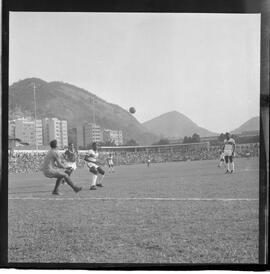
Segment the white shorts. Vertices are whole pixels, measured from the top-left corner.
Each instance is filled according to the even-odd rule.
[[[108,163],[110,166],[113,166],[113,161],[111,160],[109,160]]]
[[[68,167],[70,167],[74,170],[76,170],[77,166],[76,167],[76,162],[67,162],[66,165]]]
[[[225,150],[224,152],[224,156],[232,156],[232,151],[230,150]]]

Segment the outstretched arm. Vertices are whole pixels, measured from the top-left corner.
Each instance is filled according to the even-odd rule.
[[[236,146],[234,142],[233,144],[233,149],[232,153],[233,157],[235,154],[235,150]]]

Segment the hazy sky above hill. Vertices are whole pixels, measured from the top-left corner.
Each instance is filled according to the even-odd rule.
[[[204,14],[118,13],[61,13],[11,12],[10,17],[10,58],[9,78],[10,84],[29,77],[37,77],[47,81],[63,81],[88,90],[107,101],[117,104],[126,109],[133,105],[137,111],[135,116],[141,123],[167,112],[177,110],[201,126],[215,132],[222,132],[235,129],[250,118],[259,115],[260,71],[260,14]]]

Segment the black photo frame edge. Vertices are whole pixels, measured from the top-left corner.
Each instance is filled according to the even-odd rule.
[[[268,235],[269,203],[269,112],[269,61],[270,51],[269,47],[270,31],[270,24],[269,20],[270,12],[270,3],[266,0],[183,0],[179,1],[175,0],[170,0],[164,1],[158,0],[140,0],[136,1],[126,0],[113,0],[87,1],[79,0],[73,1],[69,0],[45,1],[23,0],[19,1],[13,0],[3,0],[2,5],[2,100],[2,132],[1,168],[0,195],[0,268],[37,269],[80,269],[113,270],[249,270],[260,271],[269,269],[269,239]],[[259,222],[259,260],[258,264],[161,264],[62,264],[14,263],[8,263],[8,215],[7,211],[8,207],[8,133],[6,129],[8,128],[8,82],[9,24],[9,11],[27,11],[70,12],[149,12],[222,13],[257,13],[261,14],[261,73],[260,80],[261,84],[260,89],[260,151]]]

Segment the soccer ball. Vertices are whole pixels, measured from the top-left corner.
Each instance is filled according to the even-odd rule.
[[[136,112],[136,111],[134,107],[130,107],[129,110],[130,113],[133,114]]]

